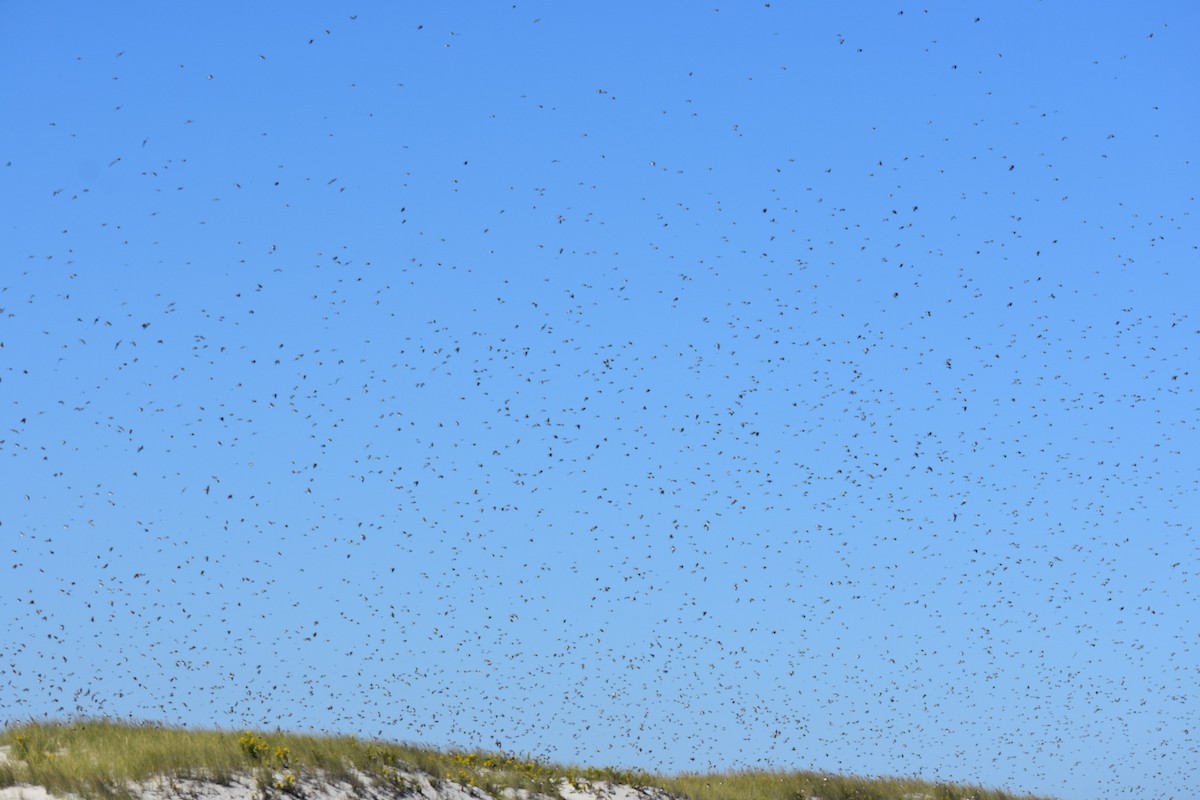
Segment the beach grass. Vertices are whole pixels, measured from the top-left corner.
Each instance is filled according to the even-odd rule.
[[[443,780],[475,788],[497,799],[514,789],[561,799],[563,788],[603,782],[662,790],[682,800],[1031,800],[1027,797],[979,787],[929,783],[913,779],[842,776],[807,772],[761,771],[670,775],[606,768],[559,765],[506,753],[443,751],[415,745],[363,740],[350,736],[318,736],[283,732],[195,730],[152,723],[132,723],[102,719],[83,719],[66,722],[25,721],[7,724],[0,732],[0,747],[6,748],[8,757],[0,762],[0,786],[37,785],[58,796],[70,794],[85,800],[133,800],[138,783],[198,780],[226,784],[247,776],[254,779],[261,798],[300,796],[307,782],[342,782],[360,788],[367,781],[400,797],[417,789],[412,776],[423,773],[435,785]]]

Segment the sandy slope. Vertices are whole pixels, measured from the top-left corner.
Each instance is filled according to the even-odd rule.
[[[322,783],[315,780],[301,780],[297,795],[277,793],[284,800],[294,796],[303,800],[396,800],[400,797],[429,800],[491,800],[490,796],[480,790],[444,781],[435,786],[427,777],[410,773],[405,775],[410,787],[404,792],[374,783],[358,789],[348,784]],[[144,800],[260,800],[262,796],[253,779],[246,776],[228,785],[199,781],[181,781],[159,785],[152,783],[139,786],[136,795]],[[645,789],[601,783],[578,789],[565,784],[561,791],[565,800],[670,800],[670,796],[658,789]],[[0,800],[52,800],[52,796],[43,787],[23,785],[0,789]],[[535,800],[545,796],[523,794],[520,800]],[[517,792],[512,792],[513,800],[518,800]]]
[[[403,771],[405,790],[364,776],[360,787],[343,782],[328,782],[313,778],[305,778],[298,782],[296,791],[291,793],[275,792],[274,797],[280,800],[397,800],[401,797],[428,800],[492,800],[491,796],[478,789],[444,781],[434,783],[426,774]],[[136,795],[143,800],[265,800],[252,776],[246,775],[227,785],[201,780],[154,780],[136,786]],[[560,790],[564,800],[670,800],[671,796],[657,789],[642,789],[599,782],[577,789],[565,781]],[[50,800],[53,796],[40,786],[19,785],[0,789],[0,800]],[[544,796],[513,792],[512,800],[536,800]],[[7,748],[0,748],[0,763],[7,759]]]

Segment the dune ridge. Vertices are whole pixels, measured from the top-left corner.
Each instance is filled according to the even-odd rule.
[[[0,733],[0,800],[384,800],[419,797],[428,800],[1010,800],[1033,799],[986,788],[904,778],[846,776],[794,771],[748,771],[721,773],[668,775],[613,768],[555,764],[530,756],[510,753],[435,749],[417,745],[361,740],[355,737],[255,731],[193,730],[150,723],[79,720],[70,722],[9,723]]]

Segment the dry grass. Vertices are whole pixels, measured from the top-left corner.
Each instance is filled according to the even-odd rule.
[[[932,783],[911,779],[827,775],[822,773],[754,771],[719,775],[695,774],[660,779],[655,784],[674,794],[694,800],[792,800],[817,797],[830,800],[1020,800],[1027,797],[979,787]]]
[[[342,781],[359,786],[364,776],[395,788],[397,796],[411,788],[403,773],[424,773],[435,781],[448,781],[476,787],[497,798],[508,787],[559,797],[563,780],[577,785],[602,781],[635,786],[656,787],[684,800],[801,800],[817,797],[827,800],[1023,800],[1015,795],[983,788],[924,783],[917,780],[849,777],[806,773],[765,771],[669,776],[617,770],[563,766],[506,754],[475,752],[443,752],[417,746],[379,742],[362,742],[356,738],[242,731],[189,730],[176,727],[86,719],[67,723],[32,722],[8,725],[0,733],[0,744],[9,748],[8,762],[0,764],[0,787],[24,784],[40,785],[56,795],[71,793],[87,800],[132,800],[131,785],[157,779],[200,779],[229,784],[236,776],[255,775],[263,797],[287,795],[300,780]]]

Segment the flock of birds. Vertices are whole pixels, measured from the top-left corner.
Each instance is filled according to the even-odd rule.
[[[770,3],[732,22],[729,49],[671,49],[647,76],[626,75],[597,55],[583,27],[513,7],[503,22],[405,22],[403,56],[367,33],[390,28],[365,11],[259,50],[236,37],[203,62],[171,64],[138,36],[109,53],[66,58],[63,43],[40,56],[86,104],[31,103],[3,158],[10,181],[36,186],[6,223],[0,290],[0,449],[6,614],[0,645],[0,709],[7,718],[109,715],[201,726],[311,728],[669,770],[779,767],[914,775],[1061,794],[1184,786],[1199,760],[1194,684],[1199,673],[1195,353],[1193,198],[1172,184],[1141,186],[1130,175],[1190,170],[1152,162],[1153,100],[1123,95],[1118,105],[1151,122],[1089,118],[1099,102],[1041,90],[1068,110],[1019,101],[1021,41],[994,35],[1010,51],[945,55],[915,26],[940,13],[966,38],[991,22],[970,12],[911,10],[827,34],[829,48],[748,76],[736,72],[789,53]],[[804,99],[861,89],[853,70],[886,41],[924,80],[909,109],[842,108],[823,131],[803,123]],[[523,93],[543,47],[579,57]],[[1089,89],[1131,74],[1117,57],[1079,68]],[[1140,33],[1121,43],[1144,59],[1169,36]],[[728,8],[694,25],[720,42]],[[511,54],[510,77],[488,59]]]

